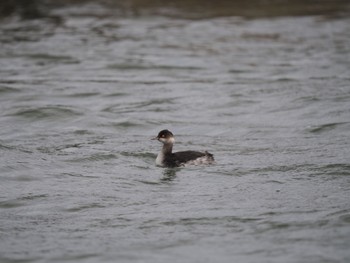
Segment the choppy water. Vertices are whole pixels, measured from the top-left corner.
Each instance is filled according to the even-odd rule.
[[[350,229],[350,20],[346,17],[309,16],[245,19],[233,16],[191,20],[185,18],[162,16],[105,16],[103,6],[87,5],[83,7],[54,9],[52,18],[25,20],[12,16],[0,21],[0,123],[1,127],[0,148],[0,262],[310,262],[350,262]],[[177,138],[176,150],[208,150],[216,156],[216,166],[177,169],[157,168],[154,163],[160,144],[149,139],[165,128],[171,129]]]

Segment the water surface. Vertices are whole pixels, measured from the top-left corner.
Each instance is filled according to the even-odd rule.
[[[2,262],[268,262],[348,262],[350,239],[350,147],[349,143],[350,115],[350,22],[347,17],[340,15],[261,16],[250,19],[235,15],[213,16],[197,19],[179,15],[110,15],[111,10],[103,5],[82,4],[75,6],[63,6],[52,9],[49,16],[29,20],[14,14],[0,21],[0,120],[1,126],[0,149],[0,258]],[[176,135],[176,150],[209,150],[217,160],[216,166],[167,169],[156,167],[154,162],[161,145],[149,140],[166,127]]]

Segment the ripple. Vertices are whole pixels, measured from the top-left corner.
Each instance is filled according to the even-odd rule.
[[[147,152],[130,152],[124,151],[119,153],[123,156],[132,157],[144,158],[148,159],[151,158],[155,158],[157,155],[153,153]]]
[[[322,174],[338,176],[349,176],[350,174],[350,164],[339,163],[337,164],[329,164],[320,166],[314,169],[316,173],[322,175]]]
[[[242,223],[255,222],[261,220],[258,218],[241,217],[233,216],[224,216],[220,217],[215,216],[211,217],[207,217],[189,218],[182,218],[178,220],[170,221],[166,221],[162,223],[165,225],[212,225],[218,223],[234,223],[234,222],[238,223]]]
[[[4,143],[0,141],[0,150],[11,151],[18,151],[24,153],[32,153],[34,152],[21,146],[15,145],[17,146],[5,144]]]
[[[84,92],[80,93],[77,93],[66,95],[66,97],[77,98],[81,98],[92,97],[101,95],[100,93],[96,92]]]
[[[143,71],[148,69],[151,70],[156,70],[154,69],[161,70],[200,70],[204,69],[200,67],[189,66],[185,66],[165,65],[149,65],[135,64],[124,63],[120,64],[112,64],[107,66],[108,69],[128,70],[141,70]]]
[[[36,60],[38,64],[39,63],[45,64],[50,63],[56,63],[71,64],[75,64],[80,63],[80,61],[73,58],[74,57],[59,55],[55,55],[43,53],[36,53],[34,54],[30,54],[18,55],[21,56],[27,57],[30,59]]]
[[[83,254],[75,255],[63,255],[59,257],[52,258],[52,261],[61,262],[71,262],[86,261],[91,260],[97,262],[95,261],[100,261],[95,258],[101,257],[101,254],[95,253],[81,253]],[[93,260],[94,259],[96,260]]]
[[[16,88],[5,86],[0,86],[0,94],[11,93],[15,93],[20,92],[20,90]]]
[[[346,122],[340,122],[338,123],[328,123],[317,126],[309,129],[309,132],[312,133],[318,134],[330,131],[337,128],[338,127],[343,126],[349,124]]]
[[[10,208],[14,208],[22,206],[26,205],[25,204],[19,200],[9,200],[5,201],[1,201],[0,204],[0,208],[6,208],[4,209]]]
[[[106,97],[119,97],[128,96],[128,93],[120,92],[115,92],[111,93],[104,95]]]
[[[67,162],[71,162],[78,163],[83,162],[81,163],[90,162],[99,162],[109,160],[117,159],[118,157],[118,156],[114,154],[104,153],[98,153],[86,157],[71,159],[65,161]]]
[[[39,257],[35,257],[29,258],[31,257],[27,257],[24,259],[19,259],[9,258],[1,256],[0,257],[0,261],[3,263],[24,263],[39,262],[40,260],[40,258]]]
[[[80,113],[75,110],[62,106],[47,106],[43,107],[39,107],[35,108],[33,107],[25,109],[21,109],[13,113],[7,115],[12,116],[19,117],[35,121],[35,120],[50,119],[70,118],[72,117],[81,115],[81,113]]]
[[[65,172],[67,173],[62,173],[54,175],[54,176],[58,178],[65,177],[76,177],[80,178],[78,177],[85,178],[101,178],[98,176],[88,175],[84,174],[74,173],[69,173]]]
[[[345,214],[347,215],[343,215],[339,217],[340,220],[345,223],[350,224],[350,214]]]
[[[169,104],[174,104],[174,99],[167,98],[169,99],[163,98],[165,99],[153,99],[139,102],[129,103],[127,105],[123,104],[112,105],[103,109],[102,111],[106,112],[115,113],[124,113],[131,112],[140,111],[144,112],[145,110],[149,111],[153,111],[157,112],[162,111],[167,111]],[[159,108],[159,105],[164,105],[164,108]]]
[[[112,126],[116,128],[129,128],[138,127],[142,127],[142,125],[138,123],[129,121],[123,121],[121,122],[111,123],[111,127]]]
[[[47,194],[35,195],[30,194],[25,196],[24,196],[14,199],[2,201],[0,203],[0,208],[14,208],[26,205],[27,200],[28,201],[32,201],[48,197],[48,195]]]
[[[98,208],[103,208],[106,206],[99,204],[101,203],[91,203],[89,204],[85,204],[76,206],[69,208],[64,209],[64,211],[69,212],[79,212],[85,210],[93,209]]]

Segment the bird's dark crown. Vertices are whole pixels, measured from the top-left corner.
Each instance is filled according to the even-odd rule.
[[[170,131],[166,129],[164,130],[163,130],[159,132],[157,137],[158,139],[161,138],[169,138],[173,137],[172,131],[171,133]]]

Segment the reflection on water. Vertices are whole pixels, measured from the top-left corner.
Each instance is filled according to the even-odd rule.
[[[161,179],[162,182],[169,182],[173,181],[176,177],[176,173],[181,169],[179,168],[165,168],[163,172],[163,177]]]

